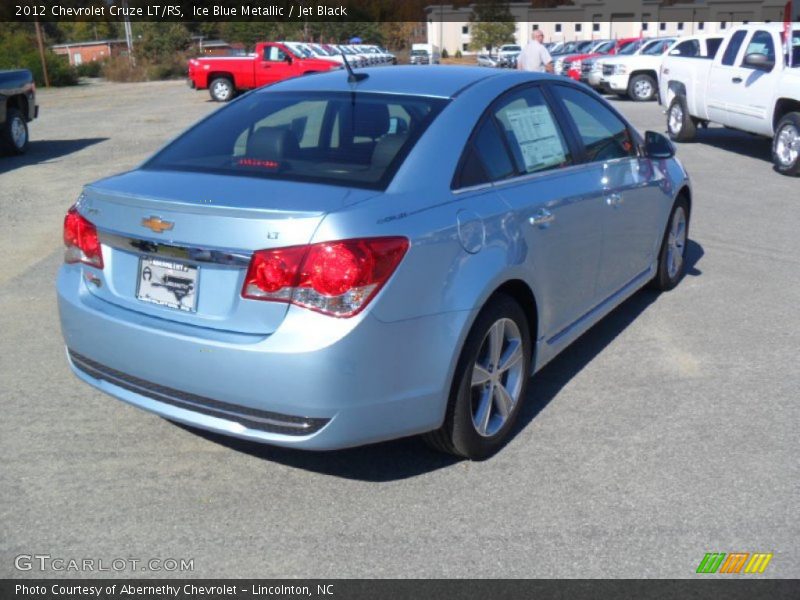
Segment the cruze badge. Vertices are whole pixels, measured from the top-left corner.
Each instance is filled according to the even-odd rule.
[[[172,230],[174,226],[174,222],[164,221],[158,217],[154,216],[150,216],[150,217],[142,220],[141,224],[156,233],[162,233],[166,231]]]

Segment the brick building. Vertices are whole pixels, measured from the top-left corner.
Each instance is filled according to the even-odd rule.
[[[104,60],[112,56],[116,56],[127,52],[126,40],[102,40],[61,44],[51,46],[52,51],[58,55],[67,56],[71,66],[77,66],[84,63]]]

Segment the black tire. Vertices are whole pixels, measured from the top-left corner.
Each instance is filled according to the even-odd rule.
[[[657,83],[650,75],[644,74],[640,74],[634,76],[630,79],[627,92],[629,97],[634,101],[639,102],[646,102],[654,100],[657,92]]]
[[[686,98],[680,95],[676,95],[672,100],[667,111],[667,130],[671,140],[679,142],[691,142],[696,136],[696,126],[695,122],[689,113]]]
[[[668,291],[676,287],[685,274],[686,264],[686,253],[688,248],[690,216],[689,205],[687,199],[681,195],[675,201],[666,225],[658,258],[658,266],[656,274],[651,282],[650,287],[659,291]],[[681,210],[685,220],[683,243],[680,249],[680,266],[676,270],[670,268],[672,232],[676,215]]]
[[[209,92],[212,100],[219,102],[227,102],[233,99],[235,95],[235,89],[233,83],[229,77],[216,77],[209,83]]]
[[[772,145],[772,158],[776,171],[787,176],[796,176],[800,175],[800,112],[792,112],[783,116],[776,127]],[[796,149],[792,152],[785,149],[786,143],[786,139],[781,140],[781,136],[791,136],[793,139],[793,147]]]
[[[6,115],[6,120],[0,132],[0,140],[3,150],[11,154],[21,155],[27,151],[29,144],[29,139],[27,123],[22,113],[16,108],[8,107]]]
[[[525,397],[529,377],[532,354],[529,321],[519,304],[508,296],[500,294],[494,297],[478,316],[466,340],[456,369],[444,422],[441,428],[422,437],[427,444],[436,450],[473,460],[481,460],[490,457],[503,447],[513,429]],[[482,388],[472,385],[473,371],[478,360],[485,356],[484,352],[490,329],[499,322],[506,323],[506,331],[513,330],[504,319],[512,321],[517,329],[511,332],[512,338],[519,332],[521,343],[521,373],[516,371],[520,363],[514,361],[516,375],[511,370],[500,372],[497,380],[518,389],[517,400],[503,422],[499,412],[495,414],[500,427],[489,435],[479,433],[474,421],[473,412],[480,400],[473,393]],[[497,410],[498,406],[491,393],[490,410]],[[510,351],[510,342],[503,337],[504,348]],[[488,382],[483,389],[491,389]]]

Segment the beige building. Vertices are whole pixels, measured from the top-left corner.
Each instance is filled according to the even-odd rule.
[[[516,44],[527,45],[534,27],[544,31],[546,42],[598,39],[617,39],[642,35],[646,37],[684,35],[700,33],[723,33],[732,26],[753,21],[782,21],[785,0],[701,0],[662,7],[660,0],[617,0],[610,2],[599,0],[572,0],[573,4],[546,9],[531,8],[531,2],[510,2],[509,7],[516,24]],[[437,45],[453,56],[458,50],[467,55],[476,52],[471,48],[472,6],[435,5],[427,8],[427,42]],[[795,1],[795,12],[800,12],[800,1]]]

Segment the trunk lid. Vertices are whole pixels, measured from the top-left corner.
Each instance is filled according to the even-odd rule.
[[[103,246],[104,270],[87,268],[87,288],[96,296],[122,307],[166,319],[202,327],[249,334],[270,334],[280,325],[288,308],[287,304],[244,299],[241,292],[250,254],[255,250],[307,244],[327,213],[375,195],[374,191],[323,185],[199,173],[137,170],[97,182],[86,187],[78,205],[80,213],[96,226]]]

